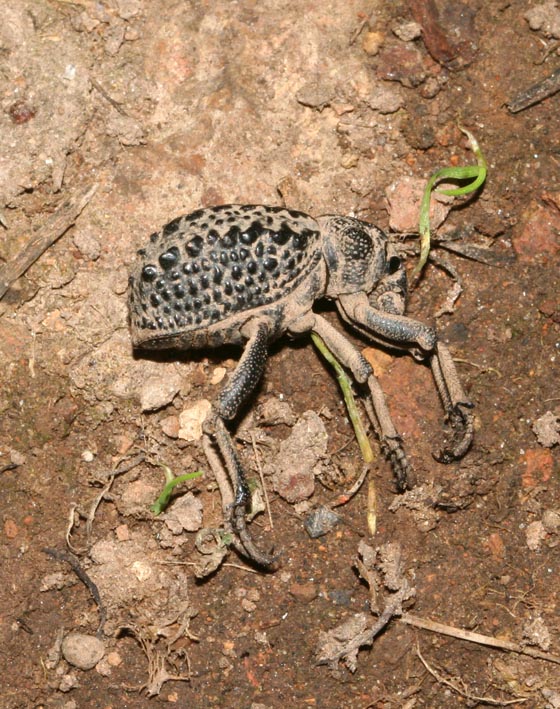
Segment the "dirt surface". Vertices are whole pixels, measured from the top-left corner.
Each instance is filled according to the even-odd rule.
[[[62,234],[0,300],[1,401],[0,691],[2,708],[142,707],[163,704],[194,707],[419,707],[497,705],[560,708],[560,520],[559,433],[560,93],[514,114],[506,106],[521,93],[559,68],[560,9],[550,2],[294,2],[139,0],[25,0],[3,3],[0,36],[0,257],[8,264],[35,238]],[[423,182],[436,167],[474,162],[457,122],[475,132],[489,163],[489,177],[481,194],[452,208],[439,232],[462,229],[463,242],[486,249],[496,266],[439,251],[457,270],[465,288],[453,311],[436,319],[476,408],[476,441],[464,460],[445,466],[431,457],[444,436],[441,411],[429,370],[406,355],[368,349],[415,469],[416,488],[397,496],[389,465],[379,457],[353,499],[327,515],[326,534],[312,539],[303,525],[310,510],[336,502],[362,471],[361,458],[336,384],[308,341],[274,345],[263,383],[237,429],[240,454],[257,486],[262,471],[268,494],[250,527],[260,546],[281,551],[281,569],[271,574],[257,573],[220,543],[221,500],[200,441],[200,420],[239,356],[238,350],[133,357],[127,326],[126,288],[129,267],[147,236],[172,218],[203,206],[232,202],[286,205],[313,214],[352,214],[382,226],[415,223],[409,180]],[[375,641],[338,660],[335,651],[375,624],[379,613],[398,597],[409,614],[556,656],[556,663],[416,628],[395,618]],[[445,273],[431,265],[410,298],[409,314],[433,323],[453,284]],[[171,506],[157,518],[149,511],[165,482],[163,464],[177,475],[200,470],[205,474],[176,488]],[[303,489],[284,500],[286,455],[297,462],[302,428],[313,425],[312,439],[299,471]],[[63,205],[77,203],[94,184],[98,188],[80,214],[68,217]],[[343,328],[331,305],[320,305],[329,321]],[[368,510],[377,512],[375,537],[368,527]]]

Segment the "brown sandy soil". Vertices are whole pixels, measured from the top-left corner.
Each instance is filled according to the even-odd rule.
[[[0,483],[0,705],[2,709],[176,706],[360,708],[493,706],[560,707],[560,522],[559,433],[560,93],[513,114],[507,102],[559,68],[560,11],[556,2],[424,2],[161,0],[23,0],[1,3],[0,56],[0,258],[8,265],[36,235],[65,232],[9,289],[0,302]],[[443,438],[442,416],[428,369],[404,354],[370,352],[415,470],[416,488],[404,497],[397,495],[389,465],[378,457],[360,491],[337,511],[342,518],[328,534],[311,540],[303,524],[309,510],[333,502],[362,471],[361,458],[336,383],[308,341],[274,345],[264,380],[237,429],[239,449],[252,480],[263,470],[274,529],[265,511],[250,524],[258,544],[282,551],[280,570],[257,574],[231,551],[218,571],[200,580],[195,575],[203,556],[194,545],[200,530],[221,527],[221,499],[196,433],[185,439],[185,412],[216,396],[239,354],[238,350],[133,357],[127,330],[127,271],[148,235],[176,216],[206,205],[234,202],[286,205],[313,214],[352,214],[387,228],[405,218],[411,202],[403,178],[425,180],[437,167],[474,162],[457,122],[475,132],[489,163],[489,177],[481,195],[457,202],[439,231],[463,230],[465,243],[488,250],[495,266],[441,252],[460,274],[464,290],[453,312],[434,318],[453,284],[445,273],[431,265],[410,299],[409,314],[436,325],[452,352],[475,409],[476,443],[464,459],[446,466],[431,457]],[[327,632],[349,621],[373,625],[369,588],[356,570],[359,543],[387,552],[387,543],[399,545],[403,576],[415,592],[404,607],[411,614],[556,656],[556,663],[422,630],[394,619],[374,643],[359,650],[354,663],[316,664]],[[314,493],[308,501],[291,504],[275,493],[272,481],[287,440],[301,421],[314,428]],[[172,505],[157,519],[149,509],[164,484],[163,463],[177,475],[201,469],[205,475],[177,488]],[[371,481],[376,484],[377,531],[372,538],[366,522]],[[59,213],[95,184],[98,188],[80,214]],[[378,586],[378,612],[397,593]],[[107,617],[96,641],[100,618],[95,588]],[[342,328],[333,307],[326,305],[325,317]]]

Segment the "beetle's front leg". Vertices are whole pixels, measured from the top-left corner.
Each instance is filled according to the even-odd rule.
[[[262,375],[267,358],[267,345],[270,325],[264,320],[255,320],[244,326],[243,333],[249,338],[240,361],[218,398],[204,424],[205,432],[215,440],[228,472],[234,491],[235,498],[230,510],[233,529],[241,541],[244,551],[249,558],[263,568],[273,568],[276,558],[257,549],[251,538],[245,522],[246,507],[251,497],[244,470],[224,421],[234,419],[243,403],[255,388]]]
[[[451,445],[443,448],[435,457],[443,462],[449,462],[463,456],[471,445],[473,437],[473,419],[469,410],[473,406],[463,390],[454,362],[448,349],[438,338],[434,329],[408,317],[380,311],[370,306],[365,294],[361,293],[348,296],[341,296],[339,300],[341,314],[354,327],[377,342],[409,351],[417,358],[425,358],[429,361],[436,386],[448,419],[456,432]]]
[[[464,392],[452,357],[448,349],[442,342],[438,340],[434,351],[430,357],[430,364],[433,376],[444,407],[452,427],[456,433],[451,445],[442,449],[435,457],[442,462],[447,463],[462,457],[468,450],[473,440],[474,430],[473,416],[470,410],[474,406]]]

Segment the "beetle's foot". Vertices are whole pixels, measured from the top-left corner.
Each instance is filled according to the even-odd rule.
[[[462,408],[462,405],[457,405],[451,412],[449,416],[449,422],[453,431],[453,435],[452,440],[449,445],[444,446],[438,453],[433,454],[435,459],[439,462],[446,463],[450,463],[463,457],[467,452],[472,444],[474,433],[474,426],[473,417],[471,412]]]
[[[382,444],[384,453],[389,460],[394,474],[398,492],[401,493],[413,487],[411,479],[411,468],[400,439],[391,438],[391,439],[386,438]]]
[[[233,507],[231,521],[233,530],[241,544],[237,549],[253,563],[264,570],[269,571],[275,571],[279,566],[278,562],[280,555],[275,555],[264,552],[257,548],[251,536],[247,527],[245,518],[246,508],[246,500],[241,496],[241,503],[235,503]]]

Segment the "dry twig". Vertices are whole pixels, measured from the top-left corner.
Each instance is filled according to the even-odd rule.
[[[271,530],[275,529],[272,517],[268,493],[265,484],[263,471],[256,443],[255,435],[253,431],[251,431],[251,440],[256,464],[263,492],[263,495],[268,516]]]
[[[560,664],[560,656],[544,652],[534,648],[509,641],[458,628],[437,622],[425,619],[419,617],[405,612],[400,618],[400,621],[409,625],[426,630],[442,634],[459,639],[499,649],[529,656],[533,658],[551,662],[556,664]]]
[[[510,112],[516,113],[542,101],[560,91],[560,68],[558,68],[547,77],[519,93],[513,98],[507,106]]]
[[[458,679],[454,682],[446,679],[430,666],[422,655],[417,642],[416,651],[418,657],[428,672],[435,678],[438,683],[443,684],[462,696],[467,699],[474,702],[488,704],[501,707],[513,704],[526,702],[528,698],[518,698],[511,700],[500,700],[485,696],[483,697],[477,696],[467,691],[463,681]]]
[[[72,569],[76,575],[86,586],[90,592],[99,610],[99,624],[97,634],[99,636],[103,633],[103,629],[106,621],[107,616],[105,606],[103,605],[99,591],[96,585],[81,566],[78,560],[72,554],[52,548],[43,548],[43,552],[49,556],[57,560],[66,562]]]
[[[22,251],[0,268],[0,300],[13,283],[54,243],[74,224],[77,218],[94,195],[97,189],[97,184],[93,184],[77,201],[67,201],[52,214],[30,239]],[[17,235],[14,239],[18,239]]]

